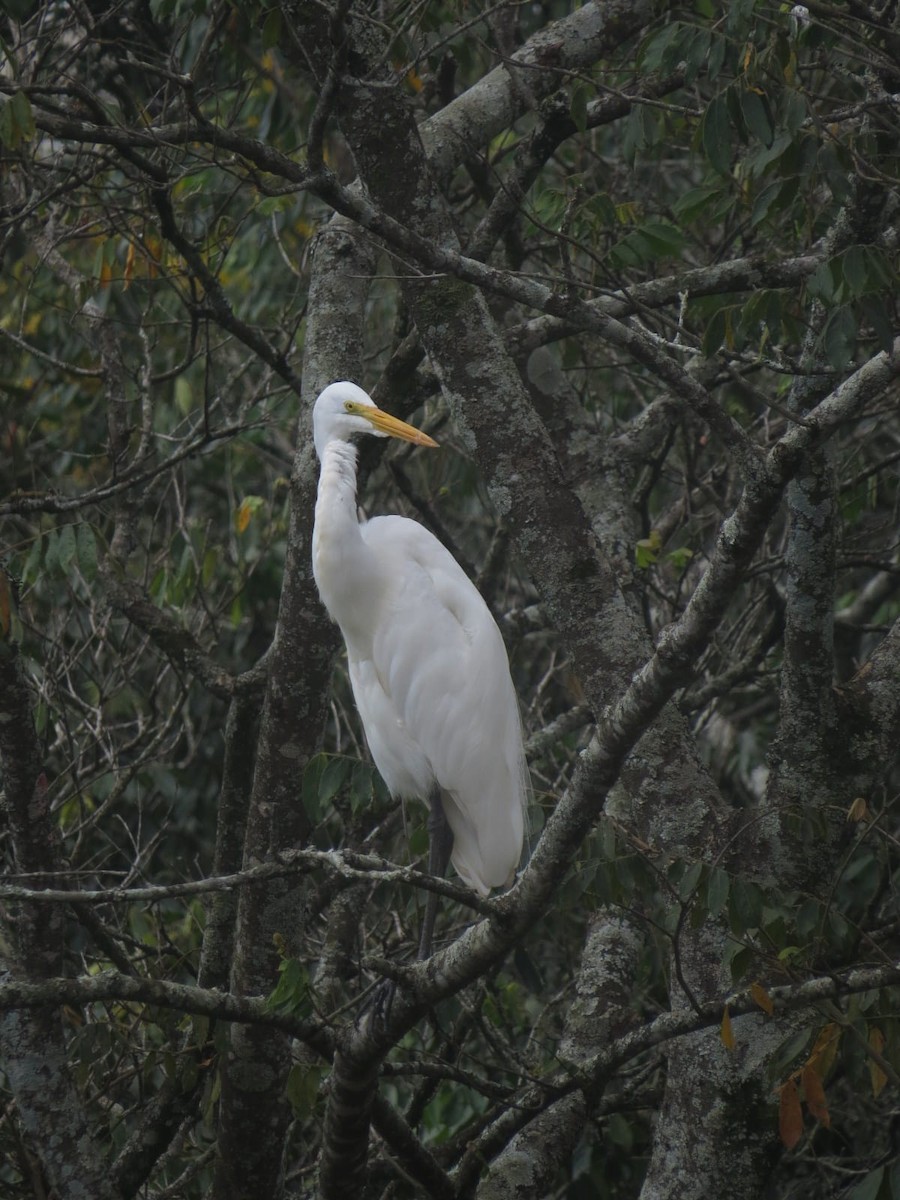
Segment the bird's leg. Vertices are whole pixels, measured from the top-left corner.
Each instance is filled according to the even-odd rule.
[[[429,798],[429,814],[428,821],[429,843],[428,871],[432,876],[443,877],[448,865],[453,845],[453,834],[446,817],[440,787],[434,783]],[[374,989],[361,1009],[358,1020],[369,1013],[377,1024],[384,1025],[390,1018],[391,1009],[397,985],[395,981],[383,978]],[[423,961],[431,956],[433,932],[440,898],[436,892],[428,892],[416,960]]]
[[[446,817],[440,787],[436,782],[432,787],[429,799],[429,816],[428,820],[429,842],[429,852],[428,869],[431,876],[443,877],[448,865],[453,845],[453,834]],[[436,892],[428,892],[423,922],[421,930],[417,957],[419,961],[424,961],[431,956],[433,932],[440,898]]]

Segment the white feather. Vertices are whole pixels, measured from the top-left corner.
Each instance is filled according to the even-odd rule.
[[[527,781],[519,713],[502,636],[480,594],[444,546],[417,522],[394,515],[359,524],[356,507],[356,452],[348,438],[359,432],[380,433],[357,408],[373,402],[353,384],[334,384],[323,392],[314,408],[315,433],[321,468],[313,543],[313,571],[325,606],[341,628],[347,647],[351,684],[373,759],[393,795],[426,800],[435,782],[442,788],[445,811],[455,839],[450,859],[460,877],[480,895],[511,881],[521,856]]]

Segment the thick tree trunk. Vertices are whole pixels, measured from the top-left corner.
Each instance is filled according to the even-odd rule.
[[[66,1200],[115,1200],[120,1194],[105,1165],[90,1113],[71,1076],[61,1012],[54,1010],[11,1010],[0,1016],[0,1054],[22,1125],[52,1187]],[[43,773],[40,747],[33,722],[31,694],[16,644],[7,639],[8,620],[0,637],[0,760],[2,764],[4,812],[17,875],[50,887],[59,868],[57,831],[51,817],[46,778]],[[22,903],[15,906],[9,926],[13,944],[4,948],[4,979],[37,982],[63,973],[63,909],[57,905]],[[0,586],[9,586],[4,573]]]

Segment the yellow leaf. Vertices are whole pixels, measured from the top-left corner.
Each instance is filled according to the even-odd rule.
[[[662,545],[662,537],[660,531],[656,529],[652,529],[647,537],[635,542],[635,559],[639,568],[644,569],[656,562]]]
[[[637,218],[638,214],[638,206],[634,201],[621,202],[615,206],[616,218],[620,224],[629,224]]]
[[[721,1026],[721,1039],[726,1048],[731,1052],[735,1049],[736,1042],[733,1030],[729,1011],[727,1005],[723,1012],[723,1016]]]
[[[801,1077],[805,1101],[811,1115],[821,1123],[826,1128],[830,1127],[830,1116],[827,1105],[824,1089],[821,1078],[816,1068],[808,1063],[802,1068]]]
[[[791,1149],[798,1143],[803,1131],[803,1123],[802,1112],[798,1090],[794,1077],[790,1077],[779,1089],[779,1135],[786,1148]]]
[[[112,269],[111,264],[104,259],[101,265],[100,276],[99,282],[101,287],[106,288],[109,286],[112,278]]]
[[[263,498],[255,495],[247,495],[242,501],[237,511],[235,518],[235,522],[236,528],[239,533],[244,533],[248,528],[254,514],[263,506],[264,502]]]
[[[766,1012],[771,1017],[774,1013],[774,1008],[773,1001],[764,987],[759,982],[752,982],[749,989],[751,996],[756,1004]]]
[[[246,499],[241,503],[236,516],[236,527],[239,533],[245,532],[249,525],[252,515],[252,509]]]
[[[748,43],[744,55],[742,62],[742,70],[745,71],[747,70],[753,57],[753,45]]]
[[[889,1079],[880,1065],[871,1055],[868,1060],[868,1065],[873,1092],[873,1096],[877,1098]],[[878,1026],[870,1026],[868,1036],[868,1043],[870,1047],[876,1054],[881,1055],[883,1051],[885,1042],[884,1034]]]
[[[861,797],[856,797],[848,809],[846,821],[858,823],[868,819],[869,813],[868,807],[865,798]]]
[[[125,262],[123,274],[124,285],[123,290],[127,291],[132,280],[136,252],[134,243],[129,241]]]
[[[147,274],[150,279],[156,278],[159,272],[159,265],[162,260],[162,256],[163,248],[161,240],[154,235],[150,234],[145,234],[143,241],[143,246],[148,263],[148,267]]]
[[[406,81],[414,92],[417,93],[421,92],[423,88],[423,81],[419,75],[412,68],[407,74]]]

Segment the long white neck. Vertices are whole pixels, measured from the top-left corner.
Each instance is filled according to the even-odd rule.
[[[357,476],[357,450],[350,442],[330,441],[324,448],[321,461],[312,545],[313,572],[322,600],[333,619],[340,625],[346,639],[353,640],[358,631],[354,617],[367,602],[366,593],[370,591],[377,574],[377,564],[361,533],[357,512],[356,492]]]

